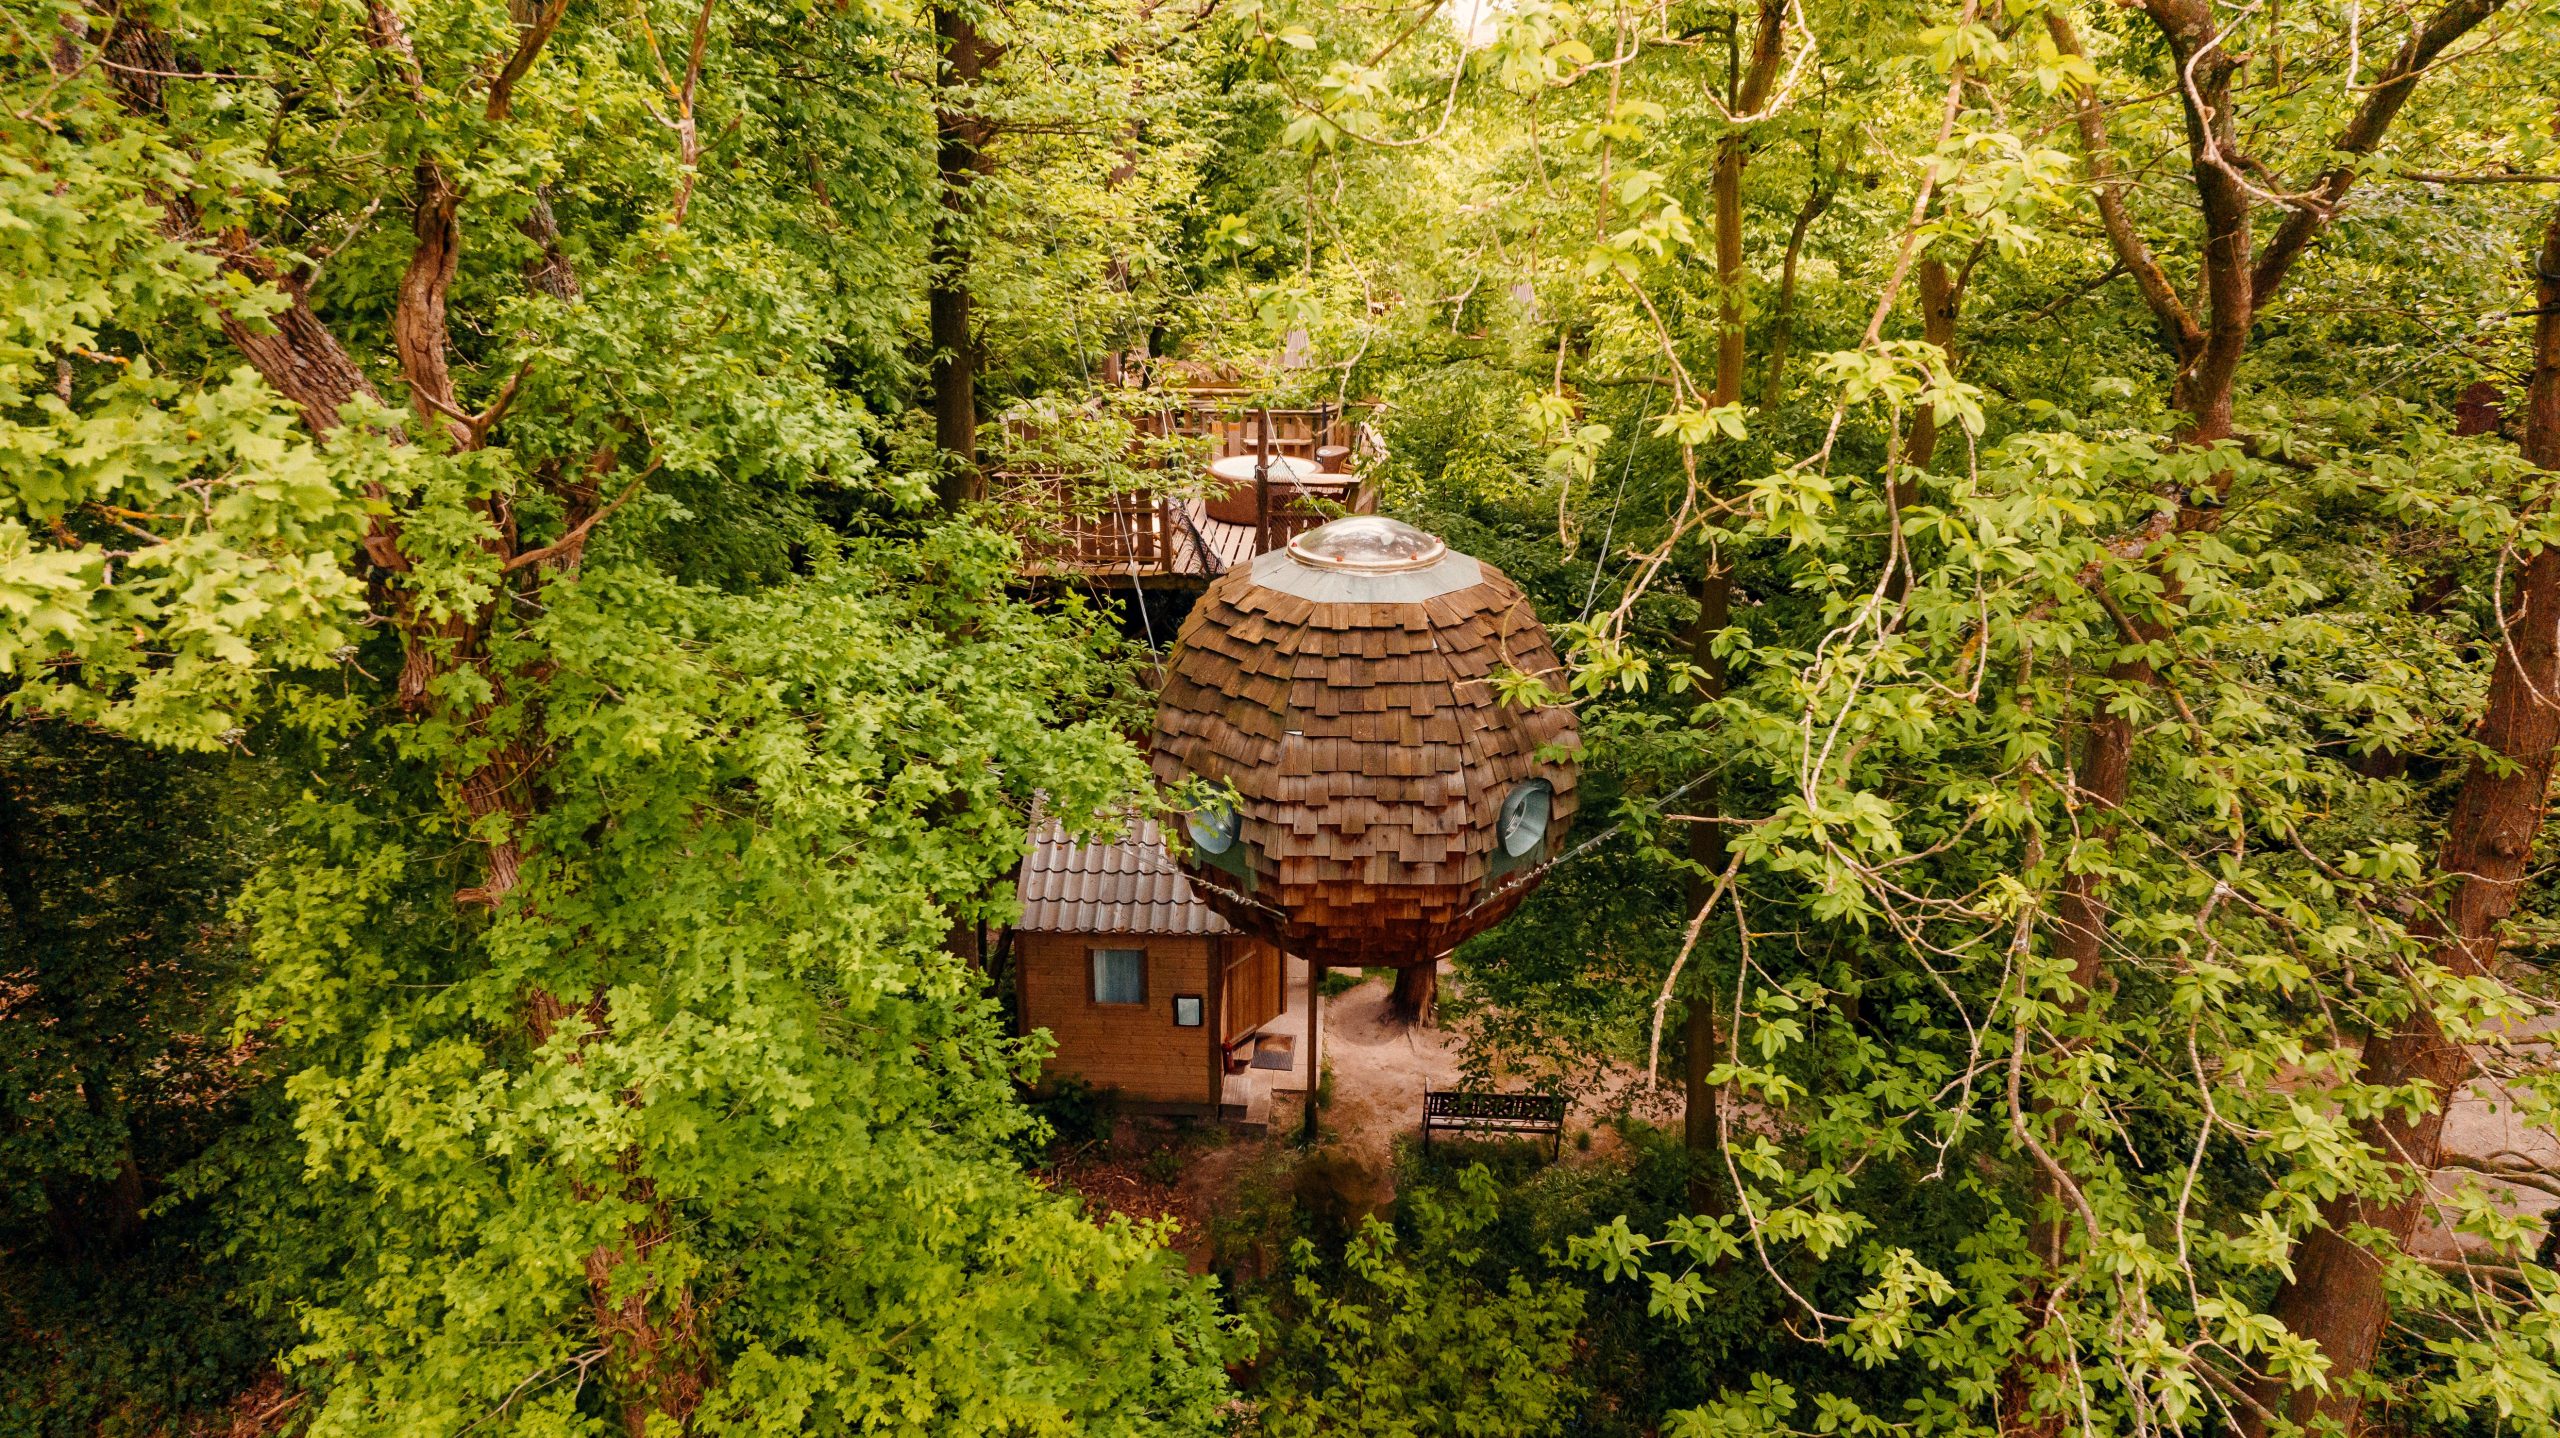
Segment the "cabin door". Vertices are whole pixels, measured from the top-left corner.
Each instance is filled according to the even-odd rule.
[[[1224,1017],[1222,1043],[1229,1046],[1278,1017],[1285,1009],[1282,953],[1275,947],[1255,939],[1239,939],[1224,973],[1221,1011]]]

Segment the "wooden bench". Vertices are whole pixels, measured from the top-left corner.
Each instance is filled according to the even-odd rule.
[[[1551,1162],[1560,1155],[1561,1139],[1568,1103],[1561,1095],[1447,1090],[1435,1091],[1426,1087],[1422,1123],[1423,1144],[1427,1151],[1434,1131],[1456,1131],[1551,1137]]]

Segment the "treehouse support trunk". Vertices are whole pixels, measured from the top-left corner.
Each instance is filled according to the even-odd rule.
[[[1392,1022],[1410,1026],[1424,1022],[1436,995],[1437,963],[1426,962],[1397,970],[1388,1005],[1388,1015]]]

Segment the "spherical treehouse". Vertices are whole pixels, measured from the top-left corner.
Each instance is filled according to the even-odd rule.
[[[1155,718],[1152,763],[1159,781],[1190,805],[1188,866],[1203,897],[1221,916],[1318,966],[1422,967],[1512,911],[1558,853],[1575,809],[1575,767],[1554,753],[1579,748],[1575,717],[1566,707],[1504,708],[1491,679],[1506,668],[1556,681],[1560,661],[1522,593],[1498,570],[1407,524],[1364,514],[1318,527],[1214,581],[1180,629]]]

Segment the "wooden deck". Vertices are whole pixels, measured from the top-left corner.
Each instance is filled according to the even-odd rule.
[[[1303,497],[1285,477],[1268,479],[1253,512],[1265,517],[1260,523],[1232,523],[1211,518],[1205,501],[1142,489],[1095,500],[1069,501],[1076,488],[1069,474],[1056,469],[1011,471],[995,475],[997,496],[1023,545],[1025,578],[1072,578],[1097,586],[1194,589],[1340,514],[1376,511],[1375,468],[1385,454],[1372,429],[1339,410],[1301,411],[1257,410],[1241,415],[1198,408],[1167,413],[1148,428],[1207,441],[1211,459],[1248,451],[1262,443],[1274,454],[1348,466],[1355,479],[1347,505]]]
[[[1211,577],[1250,561],[1258,550],[1255,526],[1220,522],[1207,517],[1205,503],[1198,500],[1178,500],[1167,506],[1174,511],[1174,552],[1171,573]]]
[[[1325,521],[1323,515],[1283,515],[1272,522],[1268,535],[1258,534],[1256,525],[1225,523],[1209,518],[1203,501],[1167,499],[1151,515],[1118,510],[1098,520],[1076,526],[1076,534],[1047,545],[1027,536],[1024,573],[1033,577],[1074,577],[1105,585],[1162,582],[1204,584]],[[1375,492],[1365,490],[1347,512],[1375,512]]]

